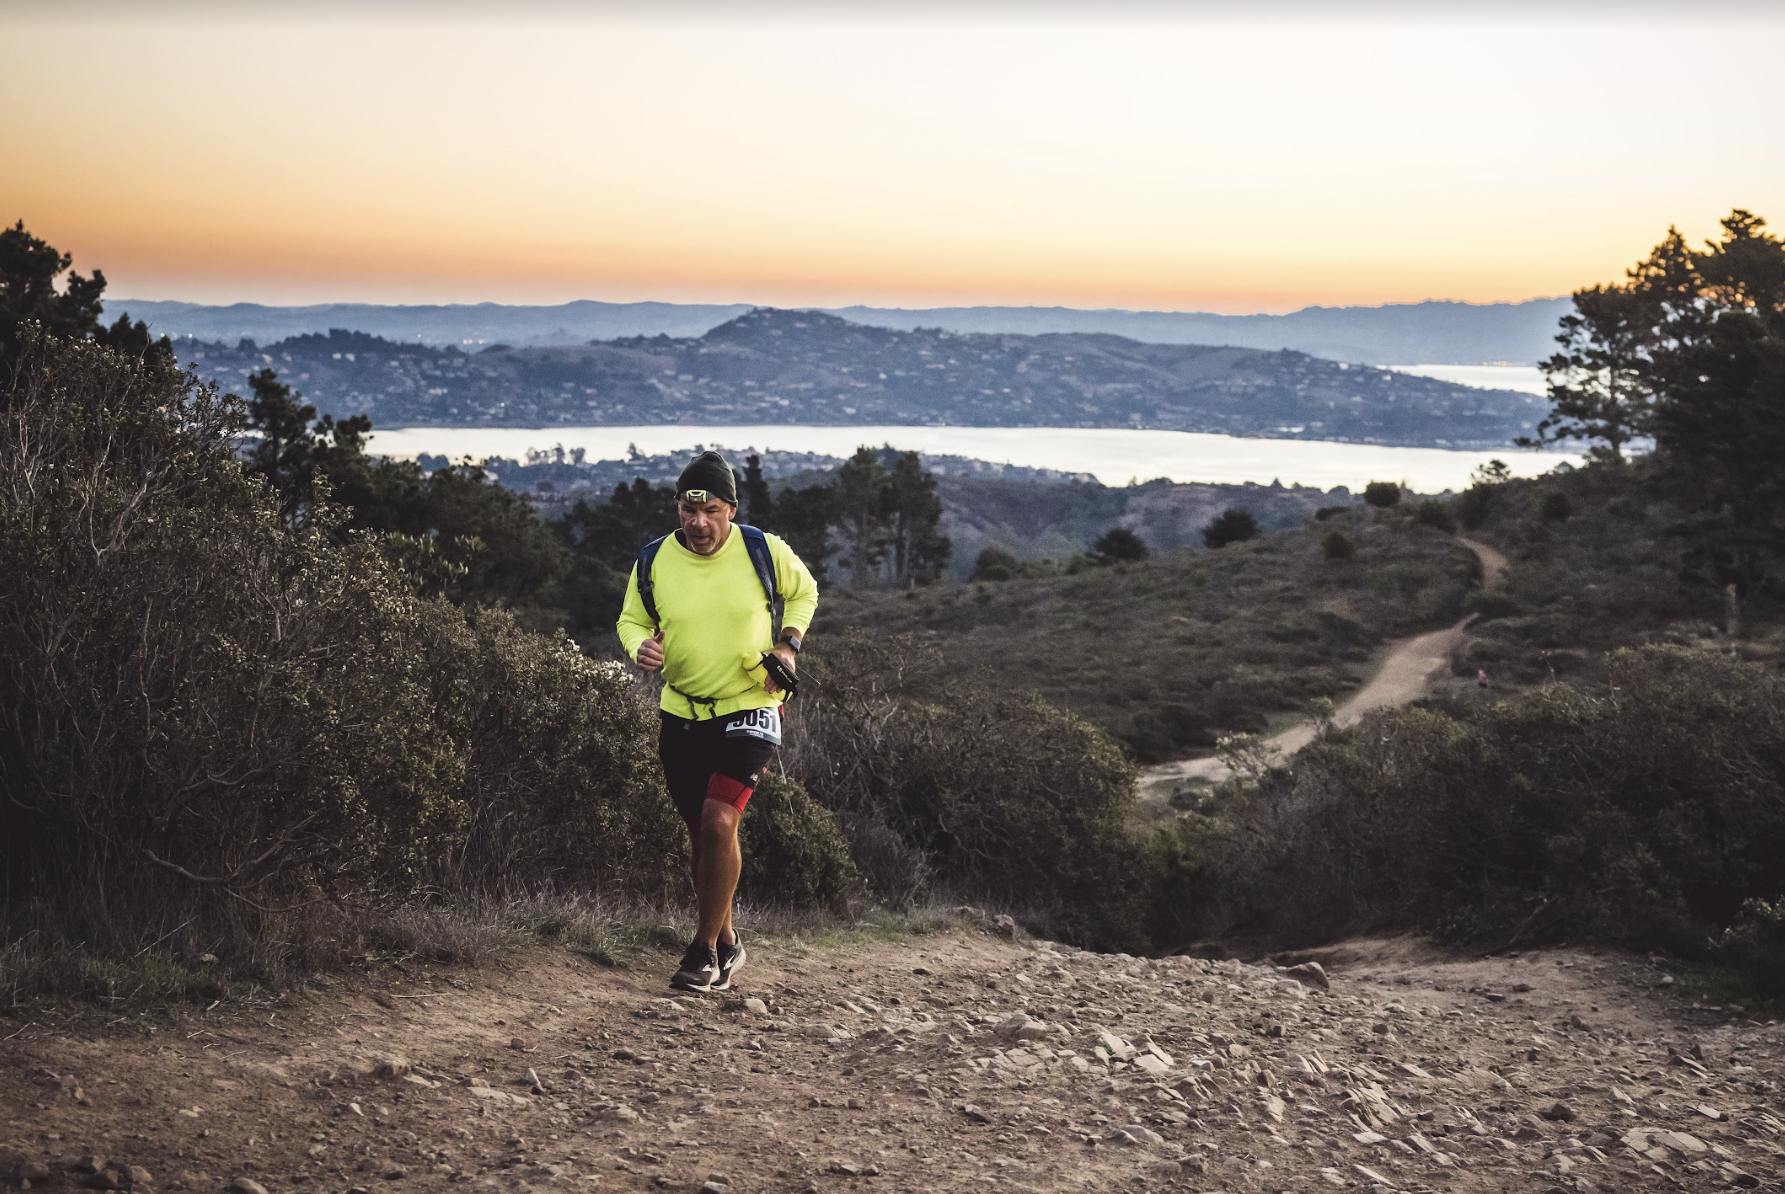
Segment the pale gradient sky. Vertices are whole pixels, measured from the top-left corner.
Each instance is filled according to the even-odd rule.
[[[1777,66],[1785,6],[1453,10],[1440,20],[1413,8],[865,8],[844,19],[821,7],[643,7],[29,4],[0,0],[0,212],[107,273],[114,296],[222,301],[556,302],[574,298],[926,305],[983,302],[1241,311],[1426,299],[1519,300],[1613,278],[1674,224],[1698,238],[1734,205],[1785,221],[1785,75]]]

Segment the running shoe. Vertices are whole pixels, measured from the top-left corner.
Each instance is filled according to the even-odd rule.
[[[729,943],[720,940],[715,947],[718,963],[718,975],[712,984],[710,989],[714,991],[730,990],[734,973],[743,966],[747,958],[747,953],[741,941],[741,934],[734,928],[732,932],[733,941]]]
[[[672,988],[696,992],[708,992],[721,972],[716,948],[697,941],[690,944],[684,955],[679,968],[670,981]]]

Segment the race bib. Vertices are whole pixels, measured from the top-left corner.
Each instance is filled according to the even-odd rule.
[[[740,712],[728,718],[724,734],[726,738],[752,737],[777,745],[782,741],[782,721],[779,707],[771,706]]]

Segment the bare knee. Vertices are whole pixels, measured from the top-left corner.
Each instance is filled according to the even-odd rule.
[[[700,828],[700,837],[703,845],[724,846],[735,840],[741,816],[741,811],[721,801],[707,800],[702,813]]]

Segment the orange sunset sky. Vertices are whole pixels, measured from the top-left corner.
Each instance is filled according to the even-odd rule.
[[[1734,205],[1785,221],[1785,74],[1778,65],[1785,6],[1447,8],[1391,7],[801,7],[20,3],[0,2],[0,212],[108,274],[112,296],[217,302],[687,300],[814,305],[1024,303],[1245,312],[1425,299],[1519,300],[1613,278],[1674,224],[1698,238]]]

